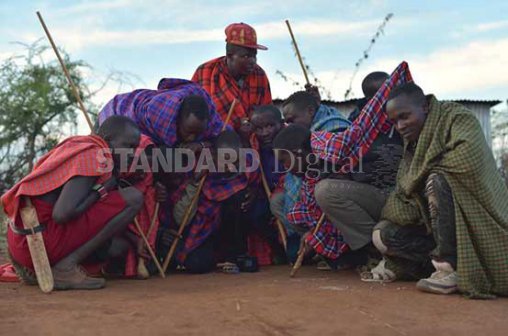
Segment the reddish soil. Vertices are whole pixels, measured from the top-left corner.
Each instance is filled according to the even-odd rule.
[[[13,284],[0,284],[0,335],[241,335],[430,335],[508,335],[508,299],[485,301],[468,300],[457,295],[447,297],[421,293],[414,289],[414,283],[371,284],[359,282],[357,275],[351,271],[334,273],[317,271],[311,266],[304,267],[294,280],[288,277],[288,266],[266,267],[260,273],[232,275],[221,274],[197,275],[175,274],[166,279],[154,278],[146,281],[128,280],[110,280],[105,290],[85,292],[81,291],[55,292],[48,295],[42,294],[37,288]]]

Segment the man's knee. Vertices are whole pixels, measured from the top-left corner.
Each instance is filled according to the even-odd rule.
[[[340,201],[343,195],[334,185],[332,181],[338,181],[336,180],[324,179],[316,184],[314,195],[317,203],[325,212],[333,206],[332,203],[336,203]]]
[[[395,234],[395,225],[389,221],[383,220],[376,225],[373,230],[372,237],[372,241],[374,245],[382,254],[386,254],[388,250],[387,242],[390,240],[389,237],[393,237]]]
[[[120,193],[122,197],[126,203],[127,207],[131,208],[135,213],[139,212],[140,211],[142,207],[144,202],[144,198],[143,193],[136,188],[134,187],[128,187],[123,189],[122,190],[121,188]]]

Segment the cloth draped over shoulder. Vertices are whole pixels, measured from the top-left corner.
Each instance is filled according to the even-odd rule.
[[[136,122],[142,133],[150,137],[155,143],[159,145],[163,144],[169,147],[173,147],[177,142],[177,119],[180,108],[184,99],[190,95],[197,95],[204,98],[209,108],[210,117],[207,129],[201,137],[196,141],[205,140],[216,137],[220,133],[223,124],[208,93],[196,83],[184,79],[164,78],[159,82],[157,90],[144,89],[140,89],[127,93],[117,95],[103,107],[99,114],[99,124],[102,124],[107,117],[114,115],[122,115],[128,117]]]
[[[497,170],[491,150],[488,146],[479,123],[473,114],[463,106],[455,103],[438,101],[431,95],[429,105],[429,112],[415,149],[414,155],[405,150],[398,173],[396,189],[390,196],[383,210],[382,218],[399,225],[429,225],[423,200],[423,186],[430,173],[440,173],[445,177],[451,188],[454,200],[456,228],[458,263],[457,268],[459,289],[468,296],[474,298],[486,298],[496,295],[508,295],[508,191]]]
[[[66,139],[41,158],[35,165],[32,171],[1,197],[2,206],[4,207],[4,211],[12,222],[14,222],[19,209],[20,199],[23,196],[36,196],[43,195],[62,186],[73,177],[78,176],[98,176],[98,183],[102,183],[110,178],[113,167],[113,160],[107,143],[100,137],[93,135],[87,136],[74,136]]]
[[[253,109],[257,106],[271,104],[272,100],[269,82],[265,72],[260,66],[255,65],[253,71],[243,79],[243,83],[239,84],[230,74],[226,63],[226,57],[222,56],[205,63],[198,67],[192,78],[193,81],[201,85],[211,96],[215,104],[218,113],[224,122],[225,121],[230,107],[235,98],[240,103],[236,105],[231,117],[229,124],[236,130],[240,127],[241,118],[250,118]]]
[[[368,151],[380,132],[387,133],[391,130],[392,124],[388,119],[385,109],[386,100],[392,89],[397,86],[412,81],[412,77],[407,63],[402,61],[376,93],[363,108],[360,114],[346,131],[338,133],[334,133],[323,131],[312,132],[311,139],[311,146],[314,153],[321,159],[341,166],[347,164],[352,168],[358,164],[361,156]]]

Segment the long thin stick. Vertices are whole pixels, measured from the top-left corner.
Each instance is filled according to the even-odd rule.
[[[170,261],[172,257],[176,250],[177,245],[180,238],[181,237],[186,226],[190,220],[192,210],[196,205],[199,199],[200,194],[204,184],[206,180],[207,175],[206,174],[201,177],[199,182],[197,190],[191,201],[191,203],[184,214],[184,215],[179,227],[178,234],[174,239],[170,248],[164,260],[163,265],[164,273],[169,266]],[[222,130],[223,131],[225,130],[228,124],[237,102],[235,98],[231,105],[226,119],[224,122]]]
[[[305,255],[305,249],[303,248],[299,251],[297,260],[293,266],[292,271],[291,269],[290,277],[294,277],[301,266]],[[320,229],[325,218],[325,214],[323,213],[320,217],[316,226],[313,231],[313,234],[316,234],[319,230]]]
[[[45,23],[40,12],[37,11],[36,13],[43,28],[64,72],[65,76],[77,101],[80,108],[81,109],[90,129],[92,134],[94,133],[93,126],[92,122],[79,94],[79,92],[71,78],[67,68],[61,57],[59,52]],[[154,254],[153,251],[149,245],[146,237],[140,229],[139,224],[140,223],[136,224],[137,220],[135,218],[135,223],[142,238],[145,242],[149,251],[157,266],[160,268],[160,264]],[[161,274],[162,277],[165,277],[164,274]]]
[[[156,220],[158,216],[160,204],[161,203],[157,202],[154,211],[153,215],[151,219],[151,222],[146,235],[147,239],[150,237],[152,232],[155,225]],[[149,277],[149,274],[146,268],[146,266],[143,257],[139,257],[138,260],[138,274],[142,273],[144,274],[140,274],[144,277]],[[161,274],[162,278],[164,273]]]
[[[88,113],[82,101],[78,91],[71,78],[68,70],[65,64],[62,59],[58,50],[45,23],[40,12],[37,11],[36,13],[43,28],[57,57],[62,68],[73,93],[80,107],[84,114],[84,116],[93,134],[93,125]]]
[[[283,245],[285,250],[287,251],[287,237],[286,232],[284,226],[278,218],[276,218],[276,223]],[[262,183],[266,194],[268,198],[269,200],[270,198],[272,193],[271,192],[264,172],[262,164],[260,159],[260,167]]]
[[[159,211],[160,206],[160,202],[156,202],[156,206],[155,207],[153,216],[152,216],[150,225],[147,233],[147,237],[149,237],[151,234],[154,228],[155,224]]]
[[[155,254],[148,241],[141,228],[137,219],[138,218],[134,218],[134,223],[143,240],[150,255],[159,271],[160,274],[162,278],[165,278],[165,273],[160,264]]]
[[[286,19],[285,22],[287,26],[292,39],[292,42],[295,48],[296,53],[303,72],[305,77],[306,83],[309,84],[311,84],[310,83],[306,69],[305,65],[303,62],[297,43],[293,33],[290,25],[289,20]]]

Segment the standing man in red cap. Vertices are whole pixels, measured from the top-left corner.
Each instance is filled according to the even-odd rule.
[[[257,49],[268,50],[265,46],[257,44],[256,32],[252,27],[244,23],[233,23],[226,27],[225,31],[226,37],[226,56],[213,59],[199,66],[193,76],[192,80],[200,84],[211,96],[222,119],[225,120],[230,107],[234,99],[239,100],[231,117],[230,124],[241,134],[243,139],[247,139],[250,132],[250,124],[249,119],[254,107],[272,103],[269,82],[264,70],[256,64]]]

